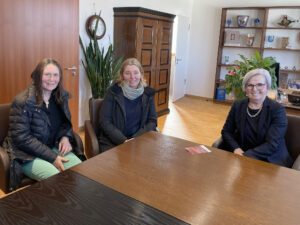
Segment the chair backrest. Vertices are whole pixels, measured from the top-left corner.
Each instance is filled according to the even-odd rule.
[[[9,191],[9,170],[10,162],[8,154],[7,155],[6,150],[1,147],[4,140],[7,135],[8,130],[9,126],[9,116],[11,105],[10,103],[7,104],[0,104],[0,189],[5,192],[3,193],[8,193]]]
[[[11,104],[9,103],[5,104],[0,104],[0,144],[1,146],[3,142],[5,137],[7,136],[7,134],[9,126],[9,115]]]
[[[286,135],[285,137],[287,148],[292,158],[295,160],[300,153],[300,116],[292,115],[288,114],[287,116],[288,120],[288,125]]]
[[[89,110],[90,120],[96,135],[98,136],[100,131],[99,123],[100,111],[103,101],[103,99],[95,99],[91,98],[89,101]]]

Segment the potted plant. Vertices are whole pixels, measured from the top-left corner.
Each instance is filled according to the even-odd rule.
[[[90,37],[90,41],[87,47],[85,47],[82,41],[81,37],[79,37],[80,41],[80,45],[83,51],[84,55],[84,59],[82,62],[84,68],[90,84],[93,98],[103,98],[108,88],[112,82],[117,76],[120,69],[123,58],[119,58],[115,56],[112,44],[109,45],[107,51],[104,50],[104,47],[100,48],[95,34],[92,39]],[[96,22],[95,28],[93,32],[97,29],[99,18]]]
[[[272,57],[267,57],[263,58],[257,50],[254,55],[253,57],[247,58],[243,55],[239,55],[241,59],[235,61],[236,65],[227,68],[228,72],[225,76],[225,84],[226,92],[227,94],[231,93],[234,95],[235,99],[240,99],[245,97],[245,94],[242,89],[242,83],[243,79],[247,72],[257,68],[261,68],[265,69],[269,71],[272,79],[272,84],[271,89],[276,89],[277,87],[276,83],[275,68],[274,66],[276,62],[274,58]]]

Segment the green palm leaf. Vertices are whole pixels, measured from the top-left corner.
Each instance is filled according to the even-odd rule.
[[[93,98],[103,98],[108,88],[117,77],[123,61],[123,57],[118,58],[115,55],[112,44],[109,45],[107,51],[104,50],[104,47],[100,48],[98,42],[95,38],[91,39],[87,47],[83,44],[81,37],[79,37],[79,42],[84,56],[84,60],[82,60],[82,63],[91,86],[92,94]]]

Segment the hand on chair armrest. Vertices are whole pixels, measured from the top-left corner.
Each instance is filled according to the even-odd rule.
[[[90,121],[91,120],[86,120],[85,123],[85,154],[87,158],[90,158],[100,153],[100,150],[97,136],[96,135],[92,125]]]
[[[299,170],[300,172],[300,153],[293,164],[292,168],[296,170]]]

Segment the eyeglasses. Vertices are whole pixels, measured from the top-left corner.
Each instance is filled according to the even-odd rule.
[[[263,83],[258,83],[256,84],[246,84],[246,88],[249,89],[254,89],[255,86],[258,90],[260,90],[267,84]]]

